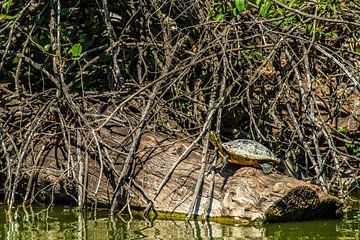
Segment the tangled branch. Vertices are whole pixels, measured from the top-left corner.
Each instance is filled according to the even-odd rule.
[[[56,172],[56,182],[62,182],[67,193],[83,210],[90,198],[96,203],[102,178],[106,178],[110,184],[112,197],[111,212],[115,212],[119,203],[125,208],[131,201],[131,188],[138,187],[134,180],[137,148],[144,131],[151,130],[177,136],[196,136],[163,181],[153,199],[147,199],[149,207],[183,159],[197,145],[203,145],[202,174],[208,169],[208,129],[216,129],[229,139],[240,138],[252,138],[272,148],[285,162],[283,171],[302,179],[310,179],[330,191],[337,191],[344,195],[358,187],[360,151],[360,116],[359,77],[360,61],[359,18],[360,6],[346,1],[318,2],[299,1],[293,6],[277,1],[260,1],[257,6],[252,0],[243,6],[230,1],[131,1],[123,2],[55,1],[33,1],[12,3],[3,0],[0,18],[1,35],[0,90],[0,143],[1,177],[6,179],[1,187],[8,205],[12,206],[19,198],[26,204],[34,202],[45,192],[54,191],[55,185],[51,184],[39,188],[35,183],[40,171]],[[114,142],[103,135],[102,130],[113,126],[123,128],[123,137]],[[95,190],[89,194],[89,169],[91,165],[97,168]],[[63,154],[63,160],[55,163],[46,161],[46,155],[52,151]],[[203,179],[199,179],[194,196],[193,208]]]

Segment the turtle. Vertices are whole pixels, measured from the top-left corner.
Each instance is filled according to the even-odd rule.
[[[280,159],[269,149],[261,144],[253,140],[247,139],[238,139],[224,143],[223,144],[218,134],[211,130],[210,135],[210,139],[216,148],[216,154],[222,158],[224,164],[229,163],[235,164],[243,166],[250,166],[263,169],[261,170],[266,174],[270,173],[273,169],[273,166],[280,164]]]

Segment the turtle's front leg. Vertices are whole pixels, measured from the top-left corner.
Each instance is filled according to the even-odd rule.
[[[216,165],[214,166],[218,167],[216,168],[222,170],[225,165],[226,165],[228,157],[230,157],[227,154],[223,157],[222,158],[219,154],[219,151],[217,150],[215,151],[216,161]],[[221,160],[218,159],[221,158]]]
[[[218,168],[220,168],[220,172],[222,172],[228,161],[229,157],[228,153],[227,155],[226,153],[222,159],[222,166]]]
[[[222,162],[224,166],[228,163],[229,155],[227,154],[225,154],[223,158]]]
[[[227,163],[228,159],[229,159],[229,155],[227,154],[223,155],[225,156],[220,158],[222,158],[222,160],[219,160],[220,156],[219,151],[218,149],[215,149],[215,156],[214,154],[215,162],[215,166],[211,167],[207,173],[206,172],[205,176],[208,176],[213,169],[216,172],[220,171],[221,172]]]

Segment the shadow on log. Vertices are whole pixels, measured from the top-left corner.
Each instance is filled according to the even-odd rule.
[[[201,194],[193,212],[194,215],[202,215],[207,211],[209,218],[230,218],[240,221],[287,221],[332,218],[338,218],[342,216],[342,204],[339,199],[324,192],[317,186],[284,175],[280,173],[272,173],[266,176],[260,170],[249,167],[240,168],[232,165],[227,165],[223,170],[214,174],[214,182],[210,174],[204,178]],[[145,208],[154,195],[159,185],[172,166],[189,144],[184,140],[179,141],[154,133],[145,133],[142,137],[135,161],[135,166],[132,170],[135,176],[134,181],[125,188],[131,187],[131,206],[137,208]],[[194,149],[177,167],[169,180],[153,203],[154,211],[161,211],[173,216],[187,213],[193,197],[196,182],[200,177],[201,153],[200,149]],[[40,193],[45,193],[46,186],[49,182],[55,198],[63,197],[65,192],[68,196],[73,194],[75,199],[76,191],[69,190],[71,183],[67,183],[65,166],[56,166],[55,163],[66,163],[64,154],[60,154],[60,148],[54,148],[46,157],[53,166],[43,166],[38,177],[38,186],[45,187]],[[87,195],[88,205],[95,202],[104,206],[110,206],[116,174],[102,176],[99,185],[100,169],[99,163],[93,159],[89,159]],[[109,140],[108,144],[116,148],[115,139],[122,136],[121,132],[126,129],[107,128],[101,133],[103,138]],[[125,155],[118,154],[114,163],[114,172],[120,172]],[[210,191],[213,181],[215,189],[210,197]]]

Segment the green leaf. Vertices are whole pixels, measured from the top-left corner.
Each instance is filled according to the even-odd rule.
[[[17,56],[16,55],[12,61],[13,64],[17,64],[18,63],[20,58]]]
[[[294,0],[290,1],[290,3],[288,5],[289,7],[294,8],[296,3],[296,0]]]
[[[237,14],[236,8],[232,8],[232,15],[234,18]]]
[[[47,44],[44,46],[43,46],[40,44],[34,41],[34,44],[43,52],[48,52],[48,51],[50,47],[50,46],[51,45]]]
[[[347,148],[353,150],[351,149],[355,149],[356,145],[351,143],[345,143],[345,145]]]
[[[220,13],[216,15],[215,20],[217,21],[221,21],[224,17],[225,15],[221,13]]]
[[[262,0],[256,0],[256,5],[259,6],[260,6],[260,4]]]
[[[340,133],[345,133],[347,130],[347,128],[343,127],[338,127],[337,131]]]
[[[308,24],[306,30],[309,35],[312,34],[313,28],[313,24]]]
[[[7,14],[11,5],[13,1],[11,0],[7,0],[6,2],[2,4],[2,9],[6,10],[5,11],[5,14]]]
[[[10,7],[12,4],[13,0],[9,0],[5,1],[2,5],[2,8],[5,12],[5,14],[0,14],[0,20],[2,19],[11,20],[17,18],[19,14],[17,14],[13,16],[7,15],[9,11]]]
[[[236,9],[240,12],[244,10],[245,8],[245,0],[236,0],[234,1]]]
[[[260,13],[262,17],[264,17],[268,16],[270,10],[271,4],[271,2],[270,1],[266,1],[261,7],[260,9]]]
[[[210,20],[214,13],[214,11],[211,7],[210,9],[209,7],[207,15],[206,20]]]
[[[284,11],[280,8],[276,8],[276,12],[280,15],[283,16],[284,15]]]
[[[14,15],[14,16],[2,14],[0,14],[0,19],[12,20],[18,17],[19,14]]]
[[[47,52],[48,52],[50,48],[50,44],[46,44],[43,48],[44,51]]]
[[[72,59],[74,60],[78,60],[80,57],[81,52],[82,54],[82,45],[80,43],[76,43],[76,45],[75,43],[69,51],[69,53],[73,54],[72,55]]]
[[[360,54],[360,44],[356,44],[355,48],[355,52],[359,54]]]
[[[60,14],[62,16],[66,16],[70,15],[70,8],[65,8],[65,7],[61,9]]]
[[[334,37],[336,39],[340,38],[339,37],[339,35],[336,31],[332,31],[334,32],[331,32],[333,38]]]
[[[87,38],[86,34],[82,33],[81,35],[80,33],[79,40],[80,42],[84,42]]]

